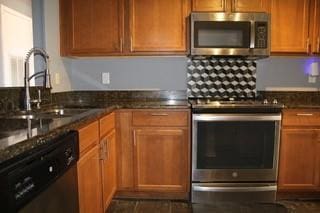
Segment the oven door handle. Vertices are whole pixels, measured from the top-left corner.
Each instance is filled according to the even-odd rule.
[[[194,186],[191,188],[195,191],[210,192],[251,192],[270,191],[275,191],[277,190],[277,186],[275,185],[271,185],[273,186],[266,186],[248,187],[239,187],[221,186]]]
[[[281,114],[235,114],[193,114],[193,120],[196,121],[281,121]]]

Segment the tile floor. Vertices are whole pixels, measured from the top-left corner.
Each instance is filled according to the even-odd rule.
[[[228,203],[212,205],[191,205],[185,202],[173,201],[140,200],[113,200],[108,209],[105,213],[192,213],[190,212],[199,213],[204,213],[208,212],[217,213],[320,213],[320,200],[316,201],[281,201],[276,204],[236,204]]]

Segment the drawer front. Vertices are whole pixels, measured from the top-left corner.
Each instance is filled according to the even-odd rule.
[[[99,125],[98,121],[97,121],[90,124],[85,127],[78,130],[79,132],[79,148],[80,154],[82,154],[87,151],[92,147],[97,144],[98,144],[99,138]]]
[[[101,137],[106,135],[107,134],[113,129],[115,128],[115,113],[112,113],[100,119],[100,135]]]
[[[291,110],[284,110],[283,113],[283,120],[282,122],[283,126],[320,126],[320,110],[308,109],[293,109]]]
[[[133,112],[133,119],[132,117],[133,126],[164,126],[162,127],[169,126],[187,126],[188,124],[188,112],[184,111],[176,111],[158,110],[154,110],[152,111],[145,111]]]

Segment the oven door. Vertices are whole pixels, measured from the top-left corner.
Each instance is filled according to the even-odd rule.
[[[277,178],[280,126],[281,118],[281,114],[193,114],[193,142],[192,171],[192,182],[244,182],[248,181],[265,182],[276,182]]]

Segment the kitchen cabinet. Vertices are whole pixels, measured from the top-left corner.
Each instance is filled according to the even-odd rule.
[[[194,12],[270,12],[270,0],[193,0],[192,3],[192,8]]]
[[[188,155],[187,148],[188,144],[186,143],[188,136],[186,130],[169,128],[162,129],[154,128],[134,128],[133,132],[134,134],[134,149],[136,169],[136,184],[137,190],[148,191],[168,191],[182,192],[187,191],[187,165]]]
[[[290,109],[283,112],[283,126],[281,138],[280,155],[279,170],[278,191],[283,192],[294,192],[296,191],[315,192],[320,190],[320,181],[319,183],[320,174],[320,111],[314,110],[299,109],[299,110]]]
[[[232,10],[235,12],[270,12],[270,8],[271,4],[270,5],[270,0],[233,0],[232,3]]]
[[[186,45],[187,41],[186,30],[187,18],[189,14],[189,7],[188,0],[130,0],[129,4],[130,48],[130,52],[140,54],[138,53],[150,54],[154,53],[158,54],[183,53],[187,53]]]
[[[320,154],[320,130],[308,130],[300,128],[296,129],[284,129],[282,132],[282,137],[280,155],[279,185],[279,190],[315,190],[319,189],[319,159],[318,155]]]
[[[311,0],[271,0],[271,39],[272,37],[271,46],[271,51],[274,53],[286,53],[307,54],[310,52],[310,48],[311,41],[309,37],[309,26],[310,6]]]
[[[102,213],[102,187],[100,167],[100,156],[98,143],[99,141],[99,133],[98,122],[96,121],[78,130],[79,134],[80,158],[77,164],[78,188],[79,209],[80,213],[86,213],[93,212]],[[86,148],[80,148],[84,146]]]
[[[116,143],[115,120],[115,112],[100,119],[100,146],[101,152],[100,156],[101,164],[102,184],[103,198],[103,208],[105,211],[108,207],[116,191],[117,185],[116,187],[117,182],[116,165]]]
[[[155,55],[186,54],[187,48],[187,34],[186,29],[187,23],[187,19],[190,9],[190,5],[188,0],[93,0],[60,0],[60,47],[62,56],[87,56],[130,55]]]
[[[123,0],[60,0],[60,38],[61,42],[60,49],[62,57],[70,55],[81,56],[108,55],[118,55],[122,53],[123,31]]]
[[[229,1],[225,0],[192,0],[192,11],[197,12],[225,12],[228,10],[228,6],[231,6],[227,3],[231,3]]]
[[[181,109],[182,110],[146,109],[144,110],[120,110],[118,113],[119,140],[117,145],[119,155],[117,159],[119,171],[118,174],[118,197],[162,198],[173,199],[187,199],[189,195],[190,169],[190,149],[189,110]]]
[[[311,34],[312,43],[311,50],[313,54],[320,54],[320,0],[313,0],[311,8],[313,8],[311,11],[312,15],[311,16],[311,24],[312,36]]]

